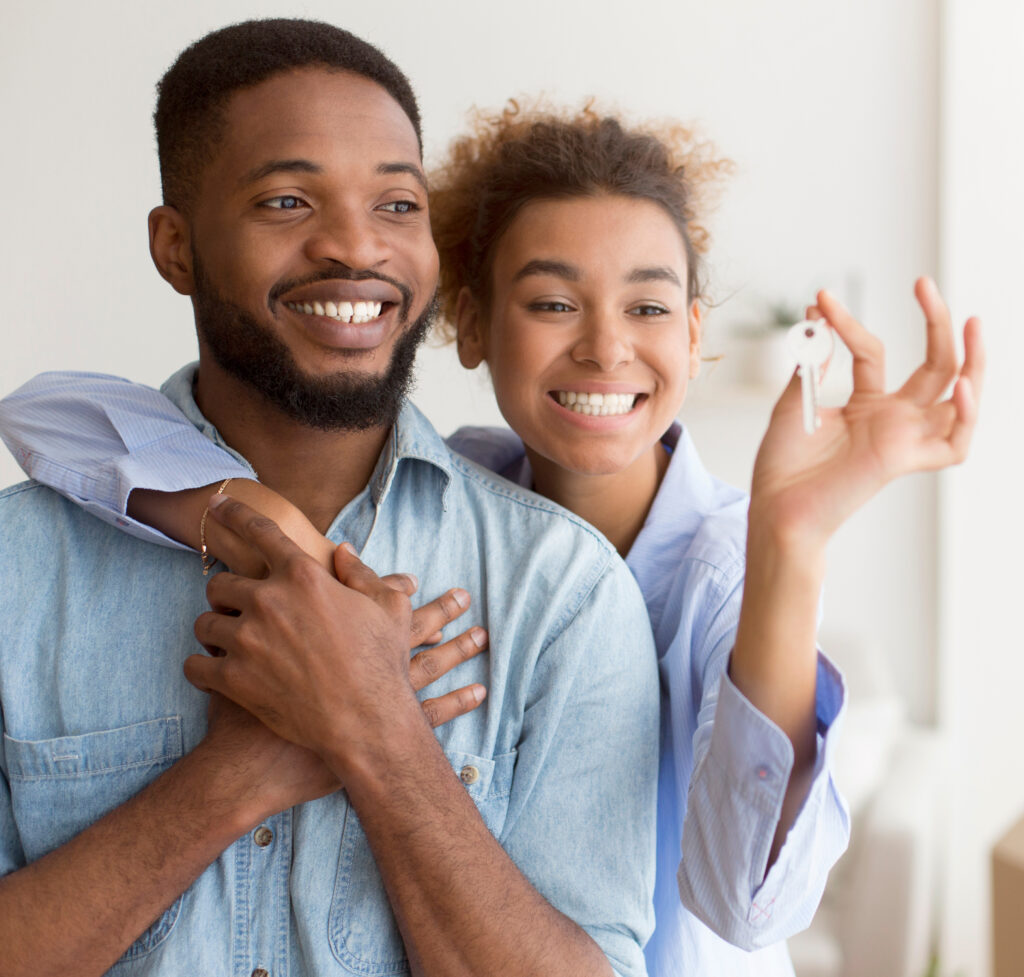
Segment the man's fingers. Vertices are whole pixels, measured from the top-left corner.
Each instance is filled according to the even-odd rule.
[[[198,641],[211,654],[216,655],[221,653],[221,649],[228,649],[234,644],[236,631],[239,625],[239,618],[209,610],[198,616],[194,624],[194,633]]]
[[[210,517],[234,532],[263,556],[271,570],[288,560],[298,556],[305,557],[305,553],[270,519],[241,502],[225,494],[212,496],[209,506]]]
[[[488,642],[487,632],[482,627],[474,627],[440,646],[421,652],[412,658],[409,665],[409,676],[411,685],[418,691],[424,688],[459,664],[470,659],[486,649]]]
[[[186,658],[183,668],[186,679],[199,690],[208,693],[220,691],[219,667],[223,665],[223,661],[203,655],[195,654]]]
[[[483,685],[473,684],[453,691],[437,698],[424,700],[421,704],[425,715],[431,726],[435,728],[471,711],[481,703],[486,695],[486,690]]]
[[[392,614],[409,613],[408,597],[401,589],[389,585],[385,582],[359,558],[354,548],[347,542],[337,546],[334,555],[335,571],[338,581],[348,588],[369,598]]]
[[[410,648],[415,648],[440,639],[440,634],[445,626],[463,614],[470,605],[470,595],[462,588],[454,588],[432,601],[413,611],[410,638]]]
[[[403,573],[397,573],[384,576],[380,578],[381,582],[388,586],[409,597],[413,596],[418,589],[418,580],[413,574]]]

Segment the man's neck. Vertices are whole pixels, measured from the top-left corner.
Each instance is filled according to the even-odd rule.
[[[306,426],[286,416],[251,388],[214,364],[203,361],[197,377],[195,391],[197,406],[230,446],[244,456],[257,472],[260,482],[278,493],[299,508],[322,534],[326,532],[338,514],[368,483],[390,431],[388,427],[356,431],[324,431]]]

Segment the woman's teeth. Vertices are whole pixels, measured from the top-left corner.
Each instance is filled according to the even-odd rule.
[[[380,316],[383,302],[344,302],[336,303],[329,301],[325,303],[316,302],[310,303],[303,303],[285,302],[286,306],[294,311],[310,315],[325,316],[341,322],[357,324],[369,322]]]
[[[566,391],[557,391],[558,402],[564,407],[575,412],[591,416],[623,415],[630,412],[633,408],[637,398],[637,394],[593,393]]]

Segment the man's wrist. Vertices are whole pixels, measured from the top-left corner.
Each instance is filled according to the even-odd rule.
[[[339,779],[354,803],[359,796],[370,802],[392,793],[398,785],[423,776],[429,776],[435,759],[443,757],[434,732],[427,721],[420,704],[410,688],[408,694],[389,700],[387,712],[376,722],[363,723],[357,734],[341,732],[320,755],[326,764]]]

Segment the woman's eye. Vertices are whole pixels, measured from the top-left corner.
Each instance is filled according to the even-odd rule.
[[[647,303],[636,306],[630,309],[631,314],[642,316],[656,316],[668,314],[669,310],[661,305]]]
[[[420,206],[416,201],[410,200],[399,200],[382,205],[380,209],[389,212],[399,214],[406,214],[415,213],[421,210]]]
[[[291,210],[299,209],[305,205],[304,201],[300,197],[284,195],[263,201],[261,205],[272,209]]]
[[[534,302],[529,305],[530,311],[561,313],[568,313],[574,311],[572,306],[567,303],[552,300],[550,301]]]

